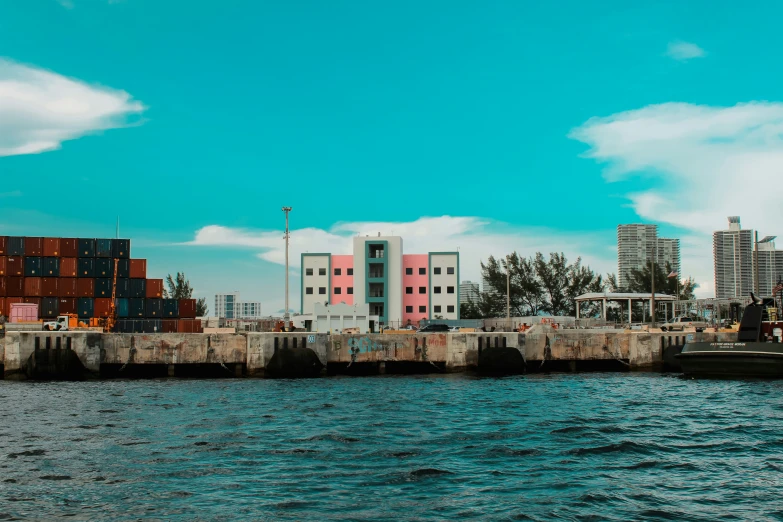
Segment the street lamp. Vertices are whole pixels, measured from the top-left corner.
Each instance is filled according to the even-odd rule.
[[[292,207],[282,207],[282,210],[285,214],[286,223],[285,224],[285,302],[284,319],[284,327],[285,331],[289,331],[290,327],[289,302],[289,240],[290,236],[289,229],[289,212],[292,211]]]

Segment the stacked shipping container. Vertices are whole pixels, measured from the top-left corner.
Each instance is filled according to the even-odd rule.
[[[196,301],[192,299],[163,299],[163,279],[147,279],[147,262],[143,259],[130,259],[130,239],[10,237],[0,236],[0,315],[10,317],[11,304],[26,303],[38,305],[38,319],[55,319],[58,315],[75,314],[82,320],[106,317],[111,313],[112,288],[116,270],[116,287],[117,331],[131,333],[176,332],[197,333],[201,331],[200,321],[196,321]]]

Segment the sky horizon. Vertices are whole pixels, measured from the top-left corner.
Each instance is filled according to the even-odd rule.
[[[240,291],[243,300],[261,302],[264,315],[283,309],[283,206],[291,206],[291,305],[298,310],[300,253],[305,252],[349,253],[353,234],[402,235],[405,253],[460,250],[462,280],[480,281],[479,261],[493,255],[563,252],[603,274],[617,271],[617,224],[659,224],[659,236],[681,239],[682,276],[696,279],[698,297],[713,297],[712,231],[727,229],[727,216],[737,215],[762,237],[779,233],[777,173],[783,165],[783,106],[776,89],[782,73],[773,66],[777,17],[783,6],[772,3],[739,8],[728,2],[659,3],[639,6],[611,0],[597,6],[569,0],[556,6],[495,2],[405,2],[381,6],[349,1],[326,4],[229,1],[221,3],[139,0],[37,0],[0,5],[0,235],[113,237],[119,215],[121,236],[133,239],[132,256],[147,258],[150,278],[183,271],[214,312],[214,293]]]

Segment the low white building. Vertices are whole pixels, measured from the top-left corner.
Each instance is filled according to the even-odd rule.
[[[349,328],[358,328],[360,333],[367,333],[378,330],[379,316],[370,314],[370,305],[366,303],[350,305],[342,303],[338,304],[326,305],[319,303],[313,303],[313,314],[297,315],[291,318],[295,327],[318,333],[340,333]]]

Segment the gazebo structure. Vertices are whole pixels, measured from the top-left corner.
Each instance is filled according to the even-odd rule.
[[[652,293],[587,293],[579,296],[575,299],[576,303],[576,319],[580,318],[580,303],[601,301],[601,315],[602,319],[606,320],[607,302],[616,302],[620,304],[621,312],[624,307],[621,305],[627,301],[628,319],[630,324],[632,315],[631,312],[633,302],[649,302],[650,309],[652,309]],[[675,313],[673,303],[677,300],[675,296],[655,293],[655,304],[666,303],[671,303],[671,314]]]

